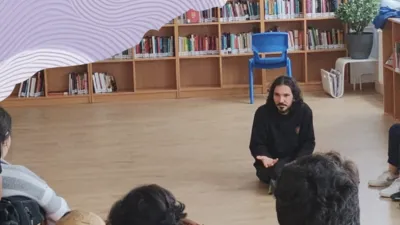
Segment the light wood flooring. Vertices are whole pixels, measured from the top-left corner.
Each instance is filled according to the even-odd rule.
[[[252,164],[252,159],[248,149],[250,130],[254,112],[259,105],[265,102],[264,96],[257,96],[255,104],[249,106],[247,98],[207,99],[188,99],[127,103],[96,104],[30,108],[8,108],[14,119],[12,148],[8,160],[14,163],[26,165],[46,180],[61,195],[66,198],[71,207],[93,211],[104,218],[113,202],[136,185],[154,183],[162,185],[169,189],[185,204],[191,218],[207,225],[272,225],[277,224],[273,198],[260,188]],[[322,94],[306,95],[305,99],[313,109],[317,146],[317,151],[337,150],[357,163],[361,173],[360,194],[362,225],[398,225],[400,221],[400,210],[397,204],[379,198],[377,190],[367,188],[367,180],[376,177],[386,168],[387,150],[387,130],[393,121],[383,114],[381,98],[379,95],[346,93],[343,99],[333,99]]]

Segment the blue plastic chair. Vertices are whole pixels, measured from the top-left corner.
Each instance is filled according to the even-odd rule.
[[[291,62],[289,58],[287,53],[288,49],[288,32],[265,32],[263,33],[256,33],[252,35],[252,50],[254,55],[249,61],[248,67],[249,71],[249,86],[250,104],[254,104],[254,78],[253,71],[255,68],[268,69],[274,69],[279,68],[286,67],[287,75],[292,78],[291,67]],[[262,58],[258,55],[261,53],[281,53],[281,56],[273,57],[268,57]]]

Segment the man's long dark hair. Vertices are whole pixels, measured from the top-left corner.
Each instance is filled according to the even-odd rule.
[[[282,85],[286,85],[287,86],[291,89],[293,96],[293,102],[292,107],[302,105],[303,101],[301,90],[297,84],[296,80],[294,78],[284,75],[277,77],[271,85],[270,89],[268,94],[266,103],[268,107],[276,108],[276,106],[274,100],[274,93],[276,86]]]

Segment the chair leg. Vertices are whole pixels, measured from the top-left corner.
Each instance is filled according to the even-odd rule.
[[[250,61],[248,66],[249,70],[249,75],[248,73],[249,79],[249,92],[250,104],[253,104],[254,102],[254,96],[253,79],[253,67],[251,62]]]
[[[291,65],[291,61],[289,57],[287,57],[287,66],[286,64],[287,75],[290,77],[292,77]]]

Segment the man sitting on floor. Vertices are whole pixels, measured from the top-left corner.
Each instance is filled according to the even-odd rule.
[[[282,168],[285,164],[292,161],[301,156],[313,154],[315,146],[315,140],[313,124],[313,116],[311,108],[303,101],[300,89],[293,78],[286,76],[280,76],[272,83],[266,103],[258,108],[255,113],[252,128],[250,143],[250,151],[255,160],[254,165],[257,177],[264,183],[270,184],[270,190],[272,190],[276,179],[279,175]]]
[[[359,174],[357,166],[352,161],[343,159],[339,153],[335,152],[329,152],[302,157],[284,167],[278,180],[275,192],[277,217],[280,225],[360,225],[359,188]]]

